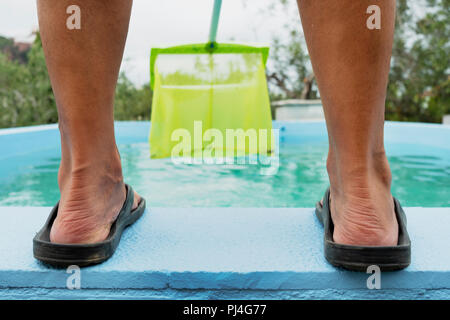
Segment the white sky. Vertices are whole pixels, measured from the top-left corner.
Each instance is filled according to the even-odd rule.
[[[149,58],[150,48],[180,44],[206,42],[209,31],[213,0],[134,0],[129,32],[122,65],[122,69],[136,84],[142,84],[149,81]],[[231,41],[247,43],[269,44],[274,35],[280,35],[283,31],[283,25],[287,22],[297,18],[298,14],[295,7],[287,14],[280,8],[269,10],[270,5],[275,0],[223,0],[221,16],[217,38],[219,42]],[[18,40],[32,41],[31,32],[39,27],[38,25],[35,0],[0,0],[0,35],[16,38]]]

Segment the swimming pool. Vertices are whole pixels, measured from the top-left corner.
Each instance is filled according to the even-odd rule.
[[[149,122],[116,122],[116,136],[122,159],[125,180],[146,198],[151,206],[163,207],[312,207],[322,195],[328,183],[325,167],[328,143],[324,122],[274,122],[274,128],[280,129],[280,166],[276,175],[260,175],[260,165],[249,165],[174,164],[170,159],[150,159],[148,145]],[[430,124],[387,122],[385,131],[386,147],[393,175],[392,193],[407,207],[450,207],[450,126]],[[26,128],[4,129],[0,131],[0,206],[53,206],[58,199],[57,172],[60,157],[59,134],[56,124]]]

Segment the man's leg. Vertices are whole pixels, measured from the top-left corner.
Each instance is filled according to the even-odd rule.
[[[120,210],[126,197],[119,154],[115,142],[113,120],[113,105],[115,89],[127,33],[132,4],[132,0],[78,0],[77,3],[81,9],[81,30],[69,30],[66,26],[66,20],[69,16],[66,12],[67,7],[73,4],[72,0],[37,0],[40,31],[48,69],[58,109],[62,155],[58,180],[61,196],[58,214],[51,231],[51,241],[61,243],[91,243],[103,240],[107,237],[110,227]],[[135,195],[135,208],[140,198]]]
[[[369,30],[366,26],[367,15],[366,11],[371,1],[338,0],[298,0],[302,23],[312,63],[324,108],[330,145],[327,164],[331,188],[331,211],[334,224],[334,240],[338,243],[360,245],[396,245],[398,236],[398,228],[390,191],[391,175],[384,148],[383,133],[386,89],[388,77],[393,36],[395,11],[395,0],[380,0],[375,2],[381,9],[381,29]]]

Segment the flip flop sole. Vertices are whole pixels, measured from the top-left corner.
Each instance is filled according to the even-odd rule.
[[[134,199],[134,193],[131,187],[127,185],[127,196],[123,206],[119,213],[117,218],[111,227],[108,237],[102,242],[90,244],[60,244],[50,242],[50,232],[53,222],[57,215],[58,207],[59,203],[53,208],[44,226],[36,235],[33,240],[33,253],[35,258],[47,264],[60,268],[75,265],[82,267],[101,263],[109,259],[114,253],[120,241],[123,231],[139,219],[145,211],[146,202],[143,197],[135,210],[131,210]]]
[[[323,201],[324,205],[317,203],[315,212],[318,219],[324,227],[324,254],[327,261],[333,265],[339,267],[354,271],[362,271],[366,272],[368,267],[374,265],[379,267],[381,271],[392,271],[406,268],[410,264],[411,258],[411,242],[406,227],[406,217],[397,199],[393,198],[397,220],[399,225],[399,233],[398,244],[395,246],[360,246],[339,244],[333,241],[333,231],[334,227],[329,208],[329,190],[326,191]]]

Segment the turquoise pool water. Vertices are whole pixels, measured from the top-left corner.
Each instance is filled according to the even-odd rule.
[[[315,138],[315,133],[311,133],[309,137],[302,139],[282,138],[280,145],[280,167],[276,175],[260,175],[260,165],[190,165],[174,164],[170,159],[150,160],[146,134],[138,139],[118,139],[123,165],[125,180],[146,198],[151,206],[168,207],[213,207],[217,206],[252,207],[312,207],[322,195],[328,183],[325,167],[327,148],[326,138]],[[393,194],[398,197],[404,206],[443,207],[450,207],[450,151],[434,146],[429,146],[390,141],[388,136],[386,145],[393,174]],[[59,198],[57,182],[57,173],[59,162],[59,150],[56,144],[46,149],[30,154],[18,154],[10,157],[0,158],[0,186],[0,206],[53,206]],[[14,163],[14,170],[4,169]],[[148,133],[147,127],[139,132]]]

